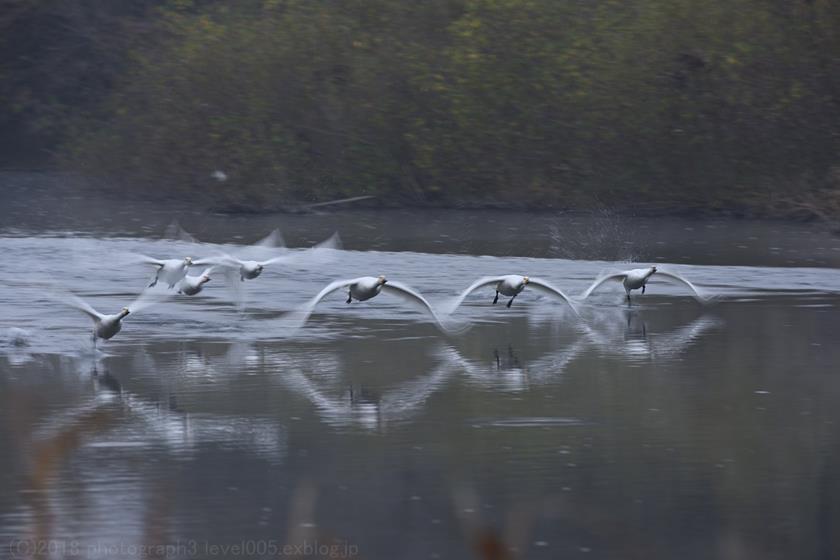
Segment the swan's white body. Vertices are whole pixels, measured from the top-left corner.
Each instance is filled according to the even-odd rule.
[[[581,299],[585,299],[604,283],[613,280],[617,280],[621,281],[625,291],[628,304],[631,304],[630,291],[640,289],[645,293],[646,285],[650,279],[654,274],[658,274],[659,276],[674,280],[688,287],[693,293],[696,300],[703,302],[707,300],[694,285],[689,281],[681,276],[670,272],[660,271],[659,272],[655,266],[646,268],[629,270],[604,276],[598,279],[582,294]]]
[[[387,281],[384,277],[372,278],[374,277],[363,277],[357,279],[348,285],[349,290],[347,303],[351,303],[353,299],[360,301],[365,301],[370,299],[381,293],[382,289],[386,285]]]
[[[195,276],[186,275],[179,283],[179,293],[190,296],[195,295],[201,292],[205,283],[209,282],[211,279],[209,275],[214,267],[209,267],[201,275]]]
[[[656,266],[644,269],[634,269],[624,272],[624,276],[622,283],[625,289],[628,293],[632,290],[641,288],[644,294],[645,286],[648,280],[656,271]]]
[[[154,287],[159,281],[163,281],[167,283],[169,290],[177,284],[186,276],[189,267],[193,265],[193,260],[189,257],[182,259],[156,259],[141,255],[141,259],[143,263],[157,268],[156,273],[154,278],[148,287]]]
[[[342,289],[347,289],[347,298],[346,303],[351,304],[353,300],[366,301],[385,291],[419,307],[433,318],[438,327],[447,332],[463,330],[463,325],[456,326],[442,318],[422,295],[406,285],[388,280],[383,276],[377,277],[362,277],[337,281],[333,282],[323,289],[302,308],[292,314],[297,320],[299,326],[306,322],[317,304],[330,294]]]
[[[226,257],[222,256],[199,259],[193,259],[189,256],[182,259],[157,259],[143,255],[139,255],[140,260],[145,264],[156,267],[156,273],[154,278],[148,287],[155,287],[160,280],[166,282],[169,289],[173,288],[185,278],[190,267],[197,266],[204,266],[224,264],[226,261]]]
[[[507,304],[509,308],[515,298],[519,294],[528,286],[544,295],[561,299],[577,314],[577,311],[569,298],[562,291],[542,279],[516,275],[493,277],[484,277],[476,281],[460,294],[448,307],[448,312],[452,313],[460,306],[469,294],[485,286],[494,286],[496,294],[493,303],[497,303],[499,294],[511,297]]]
[[[95,347],[97,337],[107,341],[122,330],[122,320],[128,315],[154,304],[158,299],[146,292],[141,293],[134,301],[127,306],[122,308],[118,313],[108,315],[101,313],[72,293],[64,292],[62,297],[58,299],[59,294],[54,294],[58,301],[73,308],[87,315],[93,322],[92,336]]]
[[[339,236],[335,234],[326,240],[306,250],[286,253],[263,261],[249,260],[243,260],[227,254],[216,263],[231,268],[238,269],[241,281],[257,278],[263,271],[265,267],[278,262],[290,265],[302,262],[324,260],[327,254],[324,249],[339,249],[341,245]],[[282,244],[282,239],[276,230],[266,238],[254,246],[266,248],[274,246],[278,241]]]
[[[94,346],[97,338],[108,340],[117,334],[122,328],[122,319],[130,313],[129,307],[124,307],[119,313],[108,315],[100,313],[87,303],[75,296],[72,296],[67,304],[90,317],[93,322],[93,330],[92,330]]]

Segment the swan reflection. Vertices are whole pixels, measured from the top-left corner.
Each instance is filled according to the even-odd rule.
[[[628,311],[626,325],[619,328],[620,322],[607,322],[594,327],[584,325],[585,335],[600,351],[633,360],[674,360],[695,344],[711,330],[719,326],[722,322],[714,316],[702,315],[685,325],[664,333],[649,332],[645,320]]]
[[[440,363],[427,374],[419,378],[407,381],[394,388],[380,392],[363,386],[355,387],[351,386],[338,395],[312,378],[304,370],[316,371],[321,379],[337,379],[343,375],[337,360],[326,360],[322,357],[308,362],[304,359],[295,367],[290,367],[277,377],[285,387],[312,403],[323,421],[331,425],[343,427],[356,427],[373,431],[382,431],[392,424],[410,420],[423,410],[423,405],[430,396],[443,388],[452,376],[454,369],[449,361]]]
[[[204,447],[208,445],[245,451],[280,463],[287,455],[287,435],[284,427],[270,420],[257,417],[192,413],[179,408],[176,397],[170,396],[165,403],[151,400],[126,390],[116,377],[107,370],[95,364],[91,373],[95,389],[93,395],[82,403],[64,413],[52,415],[35,439],[40,442],[50,442],[57,434],[66,433],[83,419],[106,412],[113,422],[94,438],[85,440],[86,447],[119,447],[149,449],[164,449],[167,454],[181,458],[192,458]]]
[[[450,359],[464,374],[467,382],[486,389],[513,392],[526,390],[532,386],[555,382],[568,366],[587,346],[583,339],[575,339],[566,347],[532,360],[525,360],[511,345],[505,350],[494,349],[492,361],[480,362],[466,358],[454,348],[449,349]]]

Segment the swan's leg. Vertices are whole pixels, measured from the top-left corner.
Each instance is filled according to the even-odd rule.
[[[647,284],[643,284],[642,287],[642,294],[644,294],[645,293],[646,285]]]
[[[498,301],[499,296],[499,292],[497,290],[495,296],[495,297],[493,301],[493,304],[496,304]]]
[[[627,299],[628,307],[632,306],[632,304],[630,294],[628,290],[627,295]]]
[[[350,304],[352,301],[352,292],[350,291],[348,291],[348,298],[346,302],[348,304]]]
[[[516,296],[517,295],[513,295],[507,304],[506,308],[510,308]]]

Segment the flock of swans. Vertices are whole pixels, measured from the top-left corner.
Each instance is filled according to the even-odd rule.
[[[310,263],[326,263],[335,250],[341,250],[340,240],[337,234],[307,250],[285,251],[279,232],[275,231],[254,246],[263,250],[278,252],[269,258],[261,260],[245,260],[224,252],[201,258],[155,258],[144,255],[134,255],[133,260],[153,268],[154,276],[133,302],[112,314],[101,313],[72,293],[61,301],[88,316],[93,322],[92,340],[95,348],[97,339],[108,340],[120,332],[123,320],[129,315],[161,301],[164,297],[185,296],[189,297],[198,294],[217,272],[224,274],[229,285],[236,289],[239,283],[257,279],[266,267],[277,264]],[[647,284],[654,275],[675,281],[687,287],[699,302],[709,301],[690,281],[677,274],[660,270],[653,266],[599,276],[580,296],[572,298],[546,280],[522,275],[510,275],[481,277],[441,309],[437,309],[420,292],[405,284],[391,280],[381,275],[338,280],[329,284],[303,305],[284,314],[294,329],[302,327],[320,302],[335,292],[344,292],[347,296],[346,303],[369,301],[385,291],[419,307],[431,317],[438,328],[447,333],[460,332],[469,326],[453,320],[452,315],[471,293],[490,287],[495,293],[492,304],[498,304],[500,296],[509,298],[505,306],[510,308],[516,298],[527,288],[541,295],[560,300],[567,306],[576,317],[580,317],[577,306],[605,283],[612,281],[621,282],[626,294],[627,305],[632,305],[631,292],[639,289],[645,294]],[[179,239],[199,244],[195,238],[180,230]],[[160,284],[165,286],[165,295],[153,289]],[[190,269],[202,269],[198,275],[189,275]]]

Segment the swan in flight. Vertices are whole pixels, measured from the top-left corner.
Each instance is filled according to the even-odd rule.
[[[118,313],[108,315],[99,312],[90,305],[78,297],[73,294],[67,294],[67,299],[61,299],[63,303],[87,315],[93,321],[92,340],[95,348],[97,338],[107,340],[119,333],[122,327],[122,320],[131,313],[147,307],[153,303],[141,294],[136,300],[127,306],[122,308]]]
[[[469,294],[483,287],[491,285],[495,287],[495,296],[492,304],[498,303],[499,294],[511,297],[506,306],[511,307],[514,299],[528,286],[543,295],[559,298],[565,302],[577,316],[577,310],[571,300],[560,290],[543,280],[526,276],[512,275],[507,276],[487,277],[480,278],[465,290],[449,305],[448,313],[453,313],[463,302]]]
[[[212,264],[218,264],[220,258],[215,258],[195,260],[190,257],[186,257],[182,259],[157,259],[143,255],[138,255],[140,261],[144,264],[156,267],[155,277],[147,287],[154,287],[161,280],[167,283],[169,289],[174,288],[187,274],[189,267],[194,266],[204,266]]]
[[[582,300],[587,298],[598,288],[607,281],[616,280],[621,281],[626,293],[628,305],[631,305],[630,291],[641,288],[643,295],[645,292],[646,284],[654,274],[674,280],[686,286],[693,292],[695,299],[702,302],[707,300],[693,284],[688,280],[676,274],[659,270],[654,266],[646,268],[629,270],[612,274],[606,275],[598,279],[584,292],[580,298]]]
[[[243,260],[227,254],[218,260],[218,264],[238,270],[241,281],[255,279],[263,272],[264,268],[274,263],[282,263],[290,265],[304,261],[321,260],[329,254],[322,250],[327,249],[341,249],[340,237],[336,233],[326,240],[308,249],[302,251],[288,252],[263,261],[251,260]],[[275,246],[268,242],[279,238],[279,232],[276,231],[255,246],[268,247]]]
[[[346,303],[350,304],[353,300],[366,301],[384,292],[394,295],[420,308],[431,316],[439,328],[445,332],[464,331],[465,327],[446,320],[440,316],[423,296],[411,288],[403,284],[391,281],[382,276],[376,277],[362,277],[335,281],[328,285],[299,310],[290,314],[297,322],[297,326],[304,324],[308,319],[317,304],[332,293],[344,289],[348,290]]]
[[[179,286],[178,293],[190,296],[196,295],[201,292],[205,283],[211,281],[210,274],[215,267],[210,267],[206,269],[199,276],[193,276],[187,275],[180,281]]]

